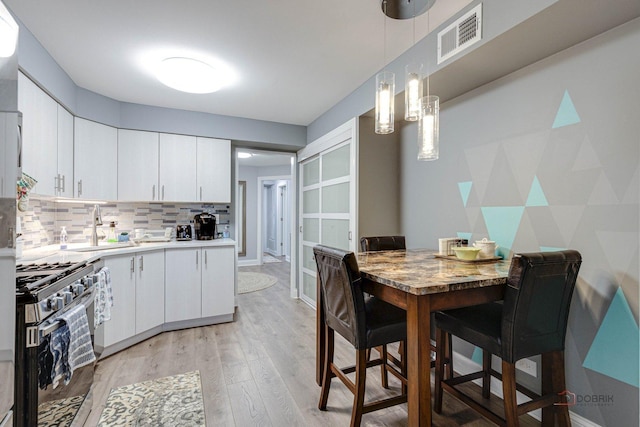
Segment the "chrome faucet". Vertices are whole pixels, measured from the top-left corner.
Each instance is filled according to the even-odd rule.
[[[91,246],[98,246],[97,226],[103,225],[99,204],[95,204],[93,209],[92,216],[92,225]]]

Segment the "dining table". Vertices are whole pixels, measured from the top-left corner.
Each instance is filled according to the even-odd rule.
[[[511,261],[495,258],[466,261],[447,256],[439,256],[437,251],[425,249],[359,252],[357,259],[364,291],[407,311],[407,369],[408,387],[407,394],[408,426],[431,426],[431,312],[456,308],[499,300],[503,298]],[[321,288],[317,286],[316,381],[320,386],[323,373],[324,359],[324,315],[322,305]]]

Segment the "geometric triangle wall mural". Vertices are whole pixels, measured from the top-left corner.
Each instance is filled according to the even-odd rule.
[[[639,374],[640,346],[639,329],[632,312],[625,297],[621,287],[619,287],[610,305],[594,339],[583,363],[584,367],[639,388]]]
[[[552,128],[557,128],[577,123],[581,121],[569,94],[566,89],[563,98],[557,112]]]
[[[548,202],[537,177],[538,176],[534,176],[534,177],[528,197],[525,206],[531,207],[532,206],[548,206]]]
[[[524,210],[524,206],[510,206],[506,207],[482,207],[481,209],[486,225],[490,240],[494,240],[500,248],[498,250],[501,256],[507,257],[512,246],[521,221]]]
[[[466,207],[468,199],[471,190],[472,184],[471,180],[466,182],[459,182],[458,185],[461,197],[463,202],[463,206]]]

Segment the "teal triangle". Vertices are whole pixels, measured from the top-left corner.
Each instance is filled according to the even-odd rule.
[[[470,232],[457,232],[457,237],[462,239],[466,239],[469,242],[471,242],[472,233]]]
[[[504,257],[508,255],[509,249],[512,248],[516,233],[519,227],[524,210],[524,206],[516,206],[514,207],[485,207],[481,208],[482,212],[488,232],[490,240],[494,240],[499,247],[498,251]]]
[[[548,206],[548,202],[538,179],[535,175],[533,180],[529,194],[525,206]]]
[[[470,181],[466,181],[468,182],[459,182],[458,185],[460,193],[462,198],[463,204],[466,207],[469,195],[472,187],[472,182]]]
[[[483,359],[482,350],[478,347],[476,346],[474,349],[471,360],[481,365],[483,364],[482,359]]]
[[[557,128],[569,125],[578,123],[581,121],[569,94],[566,89],[563,98],[557,112],[552,128]]]
[[[639,329],[632,312],[621,288],[618,288],[592,343],[583,364],[584,367],[613,378],[639,388],[639,374],[640,346]]]

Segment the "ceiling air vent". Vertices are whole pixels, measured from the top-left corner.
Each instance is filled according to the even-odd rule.
[[[482,34],[481,30],[482,26],[482,5],[481,3],[463,15],[443,30],[438,33],[438,56],[437,60],[438,64],[448,59],[469,47],[481,39]]]

